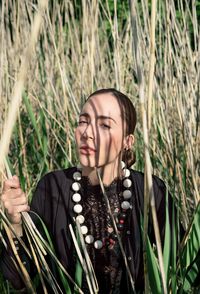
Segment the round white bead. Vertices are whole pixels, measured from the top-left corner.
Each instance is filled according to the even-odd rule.
[[[130,203],[127,201],[123,201],[121,204],[122,209],[126,210],[130,208]]]
[[[81,173],[79,172],[75,172],[73,175],[74,180],[79,181],[81,180]]]
[[[124,199],[130,199],[132,195],[131,191],[129,190],[125,190],[124,189],[123,194]]]
[[[123,182],[124,187],[128,188],[131,187],[132,183],[133,182],[129,179],[125,179]]]
[[[87,235],[85,238],[85,242],[88,244],[92,244],[94,241],[94,237],[91,235]]]
[[[94,243],[94,247],[97,249],[101,249],[103,246],[103,242],[100,240],[96,240]]]
[[[79,183],[78,182],[74,182],[72,185],[72,187],[73,191],[77,191],[76,192],[80,190],[81,187]]]
[[[82,208],[83,209],[81,205],[80,204],[76,204],[73,209],[76,214],[77,212],[77,214],[82,212]]]
[[[82,227],[81,225],[81,231],[83,235],[87,234],[88,230],[87,226],[83,225]]]
[[[76,218],[77,221],[81,224],[83,224],[85,220],[84,216],[82,215],[78,215]]]
[[[79,202],[81,199],[81,195],[78,193],[74,193],[76,194],[73,194],[72,198],[74,202]]]
[[[126,165],[125,165],[124,161],[121,161],[121,168],[124,169]]]
[[[124,169],[123,172],[124,177],[127,178],[130,176],[130,170],[128,169]]]

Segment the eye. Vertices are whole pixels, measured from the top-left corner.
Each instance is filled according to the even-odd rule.
[[[105,124],[101,124],[101,128],[102,127],[105,129],[111,129],[111,128],[109,125]]]
[[[81,119],[80,121],[79,119],[78,125],[81,125],[88,124],[88,121]]]

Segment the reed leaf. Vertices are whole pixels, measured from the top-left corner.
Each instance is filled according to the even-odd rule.
[[[168,191],[166,194],[166,206],[165,211],[166,209],[165,215],[166,213],[165,222],[165,233],[164,244],[163,255],[164,263],[164,267],[166,278],[166,282],[168,282],[169,278],[169,273],[170,261],[171,237],[171,232],[169,218],[169,214],[168,195]],[[173,223],[172,226],[173,228]]]
[[[149,282],[152,293],[158,293],[156,294],[163,293],[161,282],[159,267],[157,259],[153,250],[150,242],[148,238],[147,243],[147,264],[148,268]]]
[[[195,284],[195,280],[197,284],[198,283],[197,279],[199,275],[200,269],[200,202],[197,207],[192,221],[181,245],[180,262],[180,266],[182,270],[184,284],[183,285],[183,290],[186,291],[190,290]]]

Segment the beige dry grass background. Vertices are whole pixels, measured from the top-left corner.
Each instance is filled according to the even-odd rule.
[[[30,198],[37,181],[46,172],[53,169],[63,168],[77,163],[73,131],[79,111],[86,97],[93,91],[99,88],[114,87],[128,94],[136,107],[138,114],[135,149],[137,159],[134,169],[144,170],[145,162],[148,167],[148,156],[144,157],[144,140],[142,135],[146,133],[148,145],[146,149],[151,158],[153,173],[165,180],[180,209],[180,218],[185,228],[189,225],[193,212],[199,201],[199,189],[200,185],[199,174],[200,167],[199,160],[200,137],[199,124],[200,45],[199,30],[199,1],[158,1],[152,10],[145,0],[130,2],[135,13],[134,19],[130,17],[130,8],[126,1],[56,1],[52,0],[43,18],[41,32],[35,49],[30,56],[22,102],[18,110],[17,104],[15,114],[18,118],[13,130],[11,140],[7,139],[9,146],[8,162],[12,172],[19,175],[23,187]],[[36,1],[14,1],[2,0],[0,11],[0,133],[3,134],[4,123],[9,110],[14,86],[17,80],[25,48],[29,45],[31,26],[38,7]],[[4,178],[2,169],[1,185]],[[144,114],[148,124],[144,123]],[[155,12],[151,21],[151,14]],[[136,55],[134,51],[137,46]],[[153,21],[155,21],[155,31]]]

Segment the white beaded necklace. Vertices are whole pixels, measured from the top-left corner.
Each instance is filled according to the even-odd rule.
[[[82,233],[85,237],[85,242],[88,244],[93,244],[94,248],[99,249],[103,248],[103,244],[102,240],[95,240],[93,235],[89,234],[88,233],[88,229],[86,225],[84,224],[85,220],[85,217],[81,214],[83,210],[83,208],[81,204],[80,205],[81,197],[80,191],[81,189],[81,184],[80,184],[82,176],[81,169],[80,167],[77,167],[77,171],[74,172],[73,177],[75,181],[72,185],[71,187],[74,193],[72,196],[72,199],[75,204],[73,208],[74,211],[76,215],[76,219],[80,223],[81,227],[81,231]],[[129,201],[132,195],[132,193],[130,189],[132,185],[132,182],[130,178],[130,170],[126,168],[125,169],[125,164],[122,160],[121,164],[123,177],[122,182],[123,180],[123,185],[125,189],[122,194],[123,198],[123,200],[121,204],[122,211],[121,215],[121,219],[119,219],[118,228],[120,231],[123,227],[124,220],[126,216],[126,211],[131,208],[131,205]],[[112,238],[111,241],[109,242],[112,242]]]

